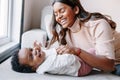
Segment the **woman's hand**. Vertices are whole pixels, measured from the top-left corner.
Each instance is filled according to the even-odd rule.
[[[62,45],[60,46],[59,46],[56,50],[58,54],[70,53],[70,51],[69,47],[65,46],[67,45]]]
[[[75,47],[70,47],[67,45],[62,45],[60,46],[56,49],[56,50],[58,54],[65,54],[65,53],[77,55],[77,57],[80,52],[80,49]]]

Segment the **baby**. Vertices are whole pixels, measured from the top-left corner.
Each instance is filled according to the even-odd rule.
[[[39,74],[49,73],[54,74],[61,74],[73,76],[81,76],[89,74],[92,70],[92,67],[85,63],[80,59],[76,56],[72,54],[68,54],[68,53],[60,55],[58,54],[57,53],[55,48],[51,48],[46,50],[47,49],[40,48],[42,47],[35,42],[34,44],[34,48],[33,49],[25,48],[22,49],[12,57],[12,62],[11,60],[12,68],[13,70],[19,72],[26,72],[24,73],[37,72]]]

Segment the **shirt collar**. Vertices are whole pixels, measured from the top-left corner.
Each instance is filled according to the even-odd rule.
[[[72,33],[75,33],[80,31],[80,20],[77,18],[73,25],[70,27],[69,28]]]

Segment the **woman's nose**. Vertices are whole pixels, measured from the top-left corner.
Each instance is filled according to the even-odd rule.
[[[61,19],[63,15],[59,13],[58,15],[58,19]]]

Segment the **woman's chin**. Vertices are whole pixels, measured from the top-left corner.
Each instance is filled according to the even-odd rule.
[[[63,28],[67,28],[69,26],[66,25],[62,25]]]

